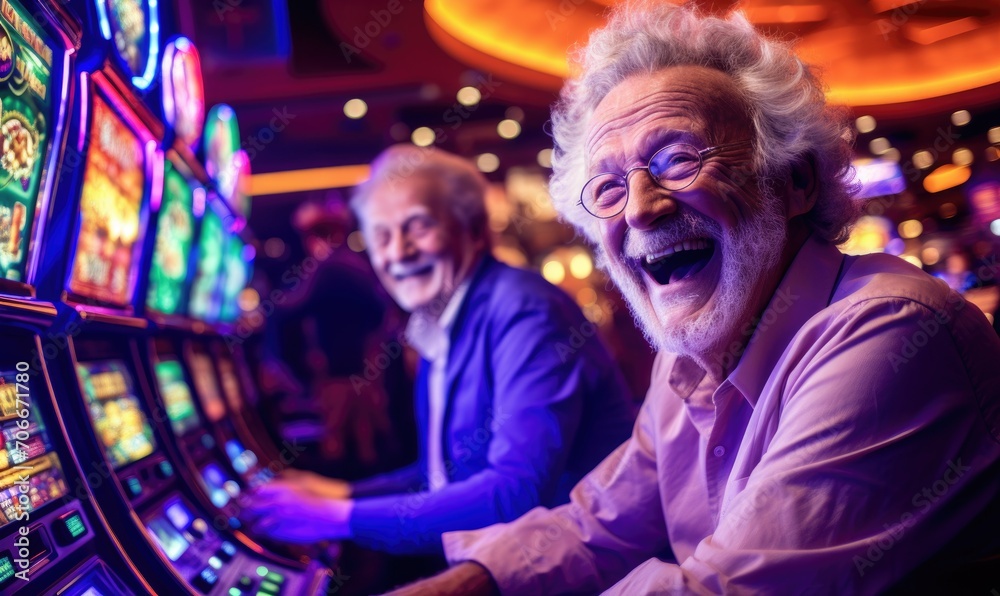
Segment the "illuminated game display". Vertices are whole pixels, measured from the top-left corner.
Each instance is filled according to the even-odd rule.
[[[219,285],[224,259],[225,234],[222,218],[211,207],[206,209],[199,237],[198,254],[195,279],[192,285],[188,307],[188,315],[205,320],[215,320],[219,317],[221,296]]]
[[[143,146],[138,138],[120,119],[100,95],[94,94],[92,103],[93,119],[80,202],[80,221],[69,289],[75,294],[123,306],[128,304],[135,282],[136,248],[141,229],[141,211],[145,178]]]
[[[122,361],[106,361],[100,362],[80,363],[76,368],[87,403],[88,411],[96,433],[104,447],[105,455],[116,469],[150,455],[156,447],[152,430],[141,408],[130,373]]]
[[[240,293],[246,286],[250,274],[249,253],[252,254],[253,248],[245,244],[238,235],[232,234],[227,242],[224,257],[224,275],[220,319],[227,322],[233,322],[238,317],[238,298]]]
[[[52,43],[26,10],[14,0],[4,0],[0,5],[0,134],[2,138],[0,158],[0,277],[16,281],[25,281],[28,251],[42,186],[44,168],[49,148],[53,113],[51,68],[53,56]]]
[[[26,514],[67,494],[67,486],[58,456],[53,450],[53,445],[44,424],[33,409],[24,407],[24,402],[18,403],[17,372],[10,371],[0,374],[0,431],[3,441],[0,457],[0,528],[12,522],[24,519]],[[24,477],[28,479],[27,492],[19,488]],[[20,391],[30,393],[30,387],[21,386]],[[25,409],[29,415],[23,418],[18,414]]]
[[[222,357],[217,360],[220,382],[227,401],[230,407],[233,412],[241,412],[243,408],[243,400],[241,390],[234,363],[227,357]]]
[[[107,39],[113,41],[117,54],[132,77],[132,82],[139,90],[148,88],[154,77],[158,59],[159,43],[159,28],[156,5],[156,0],[96,0],[101,23],[102,34]]]
[[[207,114],[203,140],[207,173],[215,182],[220,195],[226,202],[232,205],[237,186],[239,167],[236,157],[240,150],[239,129],[235,113],[231,107],[223,103],[213,107]]]
[[[164,51],[163,67],[163,106],[165,119],[173,129],[178,139],[189,148],[193,148],[200,138],[205,119],[205,111],[204,88],[199,55],[195,47],[187,38],[181,37],[167,44]]]
[[[152,259],[146,303],[148,308],[164,314],[172,315],[180,313],[194,235],[195,220],[193,212],[193,192],[187,181],[168,160],[165,164],[163,196],[157,222],[156,242]]]
[[[203,409],[210,421],[217,422],[225,416],[226,410],[218,386],[211,358],[205,353],[196,350],[191,352],[190,358],[191,374],[197,392],[201,400]]]
[[[175,360],[165,360],[155,364],[155,372],[160,390],[173,431],[178,436],[182,436],[192,429],[196,428],[201,425],[201,420],[197,412],[190,389],[184,378],[183,370],[180,363]]]

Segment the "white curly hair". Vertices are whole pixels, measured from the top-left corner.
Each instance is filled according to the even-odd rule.
[[[845,241],[860,210],[853,197],[857,190],[851,175],[851,153],[855,134],[848,109],[827,105],[818,75],[795,55],[789,44],[763,37],[741,13],[734,12],[725,18],[704,15],[694,6],[645,1],[629,2],[614,9],[606,26],[591,34],[588,44],[573,55],[579,74],[567,80],[552,113],[552,131],[555,144],[550,192],[557,211],[594,243],[598,221],[577,204],[587,176],[585,141],[592,114],[602,99],[623,79],[673,66],[693,65],[714,68],[730,76],[741,90],[754,130],[754,166],[761,185],[787,178],[794,163],[811,158],[816,166],[818,197],[814,207],[806,216],[815,234],[835,244]]]

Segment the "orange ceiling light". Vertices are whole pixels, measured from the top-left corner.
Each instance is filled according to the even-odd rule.
[[[924,189],[931,193],[934,193],[958,186],[968,181],[971,176],[971,171],[969,167],[965,166],[959,166],[952,164],[945,164],[936,169],[932,172],[924,179],[923,183]]]
[[[250,183],[252,196],[270,195],[326,189],[352,187],[368,179],[370,172],[370,166],[366,164],[360,164],[285,171],[269,173],[253,174]]]
[[[804,60],[821,68],[831,102],[855,106],[879,106],[933,99],[1000,83],[1000,7],[967,1],[921,0],[743,0],[738,2],[698,0],[712,11],[725,12],[733,3],[763,30],[784,37],[797,36],[796,50]],[[566,58],[569,47],[585,42],[590,32],[604,23],[608,0],[425,0],[425,16],[432,34],[445,50],[473,67],[510,76],[518,70],[526,82],[532,73],[546,76],[538,86],[555,89],[571,70]]]

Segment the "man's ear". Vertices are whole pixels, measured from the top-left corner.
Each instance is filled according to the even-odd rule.
[[[815,205],[818,195],[818,190],[815,159],[812,154],[807,154],[792,164],[786,183],[786,193],[787,219],[792,219],[811,211]]]

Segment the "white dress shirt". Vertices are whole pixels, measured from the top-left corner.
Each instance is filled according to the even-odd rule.
[[[435,319],[433,310],[428,313],[414,313],[407,325],[406,334],[408,341],[419,354],[430,363],[428,378],[428,414],[427,477],[428,487],[431,492],[437,491],[447,484],[448,480],[443,453],[444,430],[443,426],[445,409],[447,404],[446,389],[446,370],[450,345],[449,333],[469,287],[470,275],[458,286],[439,316]]]

